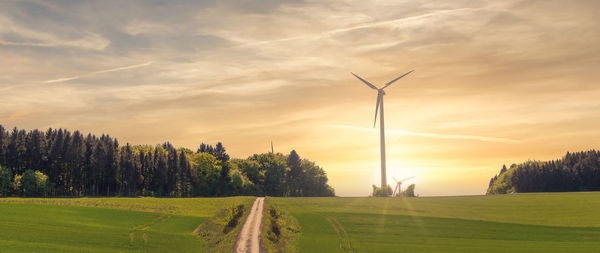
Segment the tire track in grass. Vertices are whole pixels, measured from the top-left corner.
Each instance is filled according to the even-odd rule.
[[[343,240],[338,229],[332,221],[331,218],[327,218],[327,220],[331,225],[332,227],[335,231],[337,235],[339,242],[340,249],[344,252],[346,252],[346,251],[343,246]]]
[[[165,222],[170,219],[172,215],[167,214],[163,214],[155,218],[150,222],[145,224],[141,224],[136,226],[131,229],[133,230],[129,235],[130,243],[133,243],[135,239],[135,233],[139,231],[146,231],[153,227],[155,225]],[[145,232],[141,235],[141,236],[145,244],[146,242],[147,244],[148,238]]]
[[[147,230],[151,228],[153,226],[157,224],[165,222],[172,217],[172,215],[164,214],[155,218],[150,222],[145,224],[141,224],[132,228],[135,230]]]
[[[327,218],[328,221],[336,233],[338,238],[340,249],[344,252],[356,252],[356,251],[351,245],[351,243],[347,232],[345,229],[337,219],[338,218],[332,217],[334,218]],[[344,237],[347,245],[347,249],[344,245]]]
[[[352,252],[357,252],[352,248],[351,243],[349,237],[346,231],[339,221],[338,222],[337,218],[333,218],[336,223],[343,232],[345,236],[348,246],[349,250],[354,251]]]

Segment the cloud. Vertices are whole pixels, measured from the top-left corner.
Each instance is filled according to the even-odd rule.
[[[153,144],[168,140],[178,145],[193,147],[201,141],[225,141],[232,156],[241,157],[266,150],[257,144],[272,139],[282,151],[297,149],[326,168],[339,194],[350,190],[336,187],[347,169],[364,171],[363,167],[352,167],[359,158],[377,164],[378,149],[356,152],[364,143],[379,140],[359,133],[378,130],[355,127],[365,120],[372,120],[374,95],[348,73],[353,70],[374,83],[384,83],[412,68],[418,72],[405,82],[390,87],[386,100],[386,125],[415,130],[388,129],[390,136],[415,136],[406,140],[411,149],[389,147],[390,163],[434,164],[447,160],[457,161],[434,169],[459,169],[475,164],[480,167],[496,168],[499,163],[535,159],[553,158],[567,149],[578,150],[597,145],[599,119],[598,114],[600,47],[597,9],[599,1],[583,1],[567,5],[561,0],[537,1],[387,1],[199,1],[183,0],[166,5],[151,1],[123,1],[117,4],[100,1],[76,2],[0,1],[0,116],[6,124],[26,128],[58,127],[108,133],[135,144]],[[567,133],[577,133],[568,138],[559,139]],[[447,133],[478,133],[473,136]],[[73,80],[85,85],[70,85]],[[483,187],[489,178],[481,178]],[[444,190],[422,189],[431,192]]]
[[[386,134],[401,135],[406,135],[423,137],[445,139],[458,139],[480,141],[488,142],[509,143],[522,143],[522,140],[518,140],[506,138],[491,137],[471,135],[462,135],[446,134],[432,133],[416,132],[403,130],[389,129],[385,129]],[[379,130],[374,128],[367,128],[354,126],[344,125],[336,125],[335,128],[354,130],[358,131],[371,132],[379,132]]]
[[[51,80],[44,81],[43,83],[55,83],[69,81],[78,79],[94,75],[113,72],[126,70],[144,67],[151,65],[154,62],[150,61],[145,63],[127,66],[109,69],[97,71],[81,75],[69,77],[60,78]]]
[[[447,19],[450,17],[471,15],[476,12],[479,12],[487,9],[481,8],[460,8],[456,9],[434,11],[418,15],[393,19],[389,20],[381,21],[368,22],[351,26],[321,31],[314,33],[304,34],[297,36],[261,41],[253,41],[232,46],[234,47],[247,47],[260,46],[269,44],[287,42],[297,40],[315,40],[336,35],[359,30],[379,28],[400,28],[405,29],[415,27],[415,26],[420,27],[425,22],[431,22],[435,20]],[[231,38],[234,40],[244,40],[241,38]],[[377,43],[378,47],[384,43]]]
[[[24,57],[15,57],[5,56],[7,57],[2,57],[2,60],[6,62],[13,63],[24,63],[29,61],[29,59]],[[2,44],[2,41],[0,41],[0,44]]]
[[[0,14],[0,45],[6,46],[29,47],[64,47],[77,48],[89,50],[95,50],[99,51],[105,49],[111,42],[98,34],[87,31],[75,31],[68,34],[64,34],[64,31],[57,32],[41,30],[38,26],[30,26],[7,17]]]

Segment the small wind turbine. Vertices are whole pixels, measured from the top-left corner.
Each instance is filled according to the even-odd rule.
[[[376,124],[377,114],[380,107],[380,140],[381,162],[381,187],[387,186],[386,177],[386,171],[385,148],[385,139],[384,120],[384,116],[383,97],[385,94],[384,89],[391,85],[393,83],[414,71],[412,70],[408,72],[385,84],[382,88],[378,88],[369,82],[363,79],[352,72],[350,73],[371,88],[378,91],[376,106],[375,116],[374,123],[374,128]]]
[[[397,180],[395,177],[391,177],[396,181],[396,186],[393,192],[393,195],[391,196],[396,196],[396,192],[401,193],[401,186],[402,182],[416,177],[414,176],[406,178],[405,178],[401,180]]]

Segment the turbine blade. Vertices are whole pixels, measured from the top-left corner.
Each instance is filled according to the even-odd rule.
[[[376,125],[376,123],[378,113],[378,109],[380,105],[381,101],[381,93],[378,93],[376,105],[376,108],[374,120],[374,129]]]
[[[358,76],[355,74],[351,72],[352,76],[353,75],[360,80],[365,83],[365,84],[373,89],[377,90],[377,89],[374,85]]]
[[[417,177],[415,176],[411,176],[413,177],[408,177],[401,180],[399,181],[401,182],[411,179]]]
[[[415,70],[412,70],[408,72],[399,77],[398,77],[395,79],[387,83],[382,89],[384,89],[396,81],[413,72]]]
[[[396,178],[392,176],[392,177],[394,180],[394,181],[398,182],[398,180]]]

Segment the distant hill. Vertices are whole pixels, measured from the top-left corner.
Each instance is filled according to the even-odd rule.
[[[600,152],[595,150],[570,153],[570,151],[560,159],[548,161],[529,161],[519,164],[512,164],[508,169],[504,165],[499,174],[491,178],[487,192],[487,194],[503,194],[515,192],[556,192],[579,191],[600,191]]]

